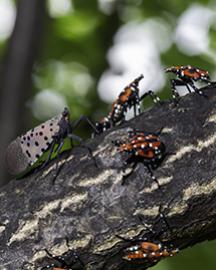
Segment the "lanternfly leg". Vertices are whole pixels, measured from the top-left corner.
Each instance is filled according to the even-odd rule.
[[[137,114],[137,109],[136,102],[133,107],[134,109],[134,115],[136,118]],[[138,114],[139,114],[139,113],[138,112]]]
[[[164,223],[170,232],[171,234],[173,231],[170,225],[167,220],[167,219],[164,214],[162,210],[162,206],[159,207],[159,212],[160,216],[162,219]]]
[[[192,81],[191,83],[190,81],[189,85],[193,88],[195,92],[204,97],[207,97],[203,92],[202,90],[197,88]]]
[[[128,173],[123,175],[122,181],[122,185],[123,185],[127,182],[126,181],[134,171],[135,168],[137,164],[135,163],[133,163],[131,169],[132,170]],[[129,162],[130,158],[128,158],[128,159],[124,161],[124,165],[127,165]],[[125,169],[123,169],[123,172],[125,172]]]
[[[84,264],[76,252],[76,251],[70,250],[68,251],[73,253],[69,255],[71,256],[69,257],[74,257],[73,263],[68,263],[65,261],[65,257],[64,255],[60,256],[56,256],[52,254],[46,249],[45,250],[50,258],[51,258],[57,262],[61,265],[60,267],[53,263],[42,268],[42,270],[54,268],[59,269],[65,269],[72,270],[71,266],[77,261],[84,267]]]
[[[70,133],[66,136],[69,138],[76,141],[81,142],[82,142],[82,139],[78,136],[72,133]]]
[[[165,127],[162,127],[159,129],[160,130],[155,133],[157,136],[160,136],[164,128]]]
[[[151,90],[149,90],[149,91],[145,93],[141,96],[139,100],[142,101],[145,97],[150,96],[152,100],[154,103],[158,103],[161,104],[161,101],[159,97]]]
[[[79,125],[82,121],[86,122],[93,130],[95,133],[99,133],[96,127],[95,128],[95,124],[87,117],[82,115],[75,123],[73,126],[73,130],[75,130]]]
[[[45,250],[48,255],[48,256],[57,261],[60,262],[60,263],[65,265],[65,261],[63,257],[61,256],[56,256],[52,254],[46,249]]]
[[[134,116],[137,116],[137,112],[139,116],[140,112],[141,113],[140,103],[140,99],[138,95],[136,95],[136,98],[134,106],[133,105],[134,111]]]
[[[185,83],[180,80],[176,79],[172,79],[171,82],[172,88],[171,86],[172,95],[173,99],[177,101],[180,99],[180,96],[176,88],[176,86],[186,86]],[[189,90],[187,86],[187,88],[190,93],[190,88]]]
[[[71,142],[71,146],[73,146],[73,140],[81,143],[82,141],[82,139],[78,136],[74,134],[70,131],[68,131],[67,137],[69,138]]]
[[[60,152],[64,144],[64,139],[61,139],[56,150],[57,155],[59,155]]]
[[[49,150],[49,154],[46,160],[46,161],[43,162],[39,169],[43,169],[49,162],[54,151],[54,149],[56,142],[56,137],[51,144],[51,146]]]
[[[154,176],[151,166],[147,164],[144,164],[148,170],[149,173],[152,179],[152,180],[156,182],[159,188],[160,188],[160,185],[156,177]]]
[[[149,233],[154,234],[154,231],[146,224],[145,223],[143,217],[144,216],[138,215],[137,217],[139,221],[145,228],[148,232]],[[146,236],[145,238],[141,237],[143,238],[140,238],[140,240],[147,240]]]

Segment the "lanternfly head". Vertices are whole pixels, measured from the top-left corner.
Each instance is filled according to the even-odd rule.
[[[144,78],[143,74],[140,75],[140,76],[135,79],[134,78],[134,82],[133,80],[128,86],[125,87],[126,90],[129,86],[129,89],[131,87],[135,87],[135,90],[137,88],[140,81]]]
[[[69,111],[68,108],[65,107],[62,113],[63,118],[64,117],[67,117],[69,115]]]
[[[10,144],[7,149],[5,159],[7,168],[9,172],[13,175],[17,175],[21,173],[27,169],[29,165],[27,156],[24,154],[21,145],[21,139],[18,137],[17,139],[10,143]]]
[[[134,83],[137,85],[144,77],[144,75],[142,74],[134,80]]]
[[[69,118],[70,114],[68,108],[65,107],[62,113],[62,117],[69,121]]]
[[[205,79],[210,80],[210,77],[208,71],[201,71],[200,74],[201,72],[201,77]]]
[[[168,72],[177,73],[178,69],[177,67],[173,66],[172,67],[166,68],[165,67],[165,72],[168,73]]]

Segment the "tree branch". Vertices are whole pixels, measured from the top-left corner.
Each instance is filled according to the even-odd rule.
[[[1,255],[0,266],[6,269],[39,269],[51,261],[44,250],[46,248],[52,253],[59,255],[67,251],[69,247],[77,251],[85,265],[85,269],[144,269],[151,265],[132,265],[122,259],[124,248],[131,244],[118,239],[115,235],[120,235],[126,238],[131,238],[145,235],[164,242],[173,244],[181,249],[207,239],[214,239],[216,235],[216,184],[215,167],[216,135],[215,131],[216,115],[216,88],[204,89],[208,99],[192,93],[182,98],[177,106],[170,102],[155,106],[134,119],[86,142],[86,145],[92,149],[94,160],[86,147],[76,147],[69,152],[62,154],[60,158],[53,161],[46,168],[23,179],[11,181],[8,185],[1,189],[0,196],[0,218],[1,222],[0,231],[0,237]],[[172,152],[154,172],[160,186],[152,180],[144,166],[139,162],[123,186],[123,159],[116,146],[112,145],[112,140],[124,138],[127,134],[128,129],[135,128],[153,132],[157,131],[162,127],[164,128],[161,137],[167,148],[167,152]]]

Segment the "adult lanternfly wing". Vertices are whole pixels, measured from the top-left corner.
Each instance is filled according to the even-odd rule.
[[[54,136],[58,135],[60,137],[68,131],[68,126],[70,126],[69,119],[69,113],[67,109],[65,109],[62,114],[54,117],[29,131],[25,134],[19,137],[10,144],[7,149],[6,156],[6,164],[9,172],[14,175],[17,175],[24,172],[27,168],[35,163],[43,153],[49,149],[54,140]],[[60,126],[61,120],[64,118],[66,125],[63,127]],[[60,128],[62,132],[61,135]]]
[[[44,152],[48,149],[51,144],[53,140],[53,136],[58,132],[60,128],[58,124],[62,116],[60,115],[59,115],[47,121],[33,129],[29,131],[25,134],[20,137],[20,141],[23,152],[27,157],[29,165],[33,165]]]

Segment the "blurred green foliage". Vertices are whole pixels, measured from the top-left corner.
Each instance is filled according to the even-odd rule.
[[[178,17],[192,4],[201,4],[205,6],[211,2],[207,0],[192,1],[166,0],[145,1],[137,0],[106,1],[113,5],[110,10],[102,11],[99,8],[98,1],[75,0],[71,3],[73,8],[61,16],[53,17],[49,13],[46,20],[44,38],[40,54],[40,58],[36,64],[33,75],[34,89],[32,93],[32,100],[39,91],[46,89],[51,89],[59,93],[65,97],[69,106],[73,120],[77,119],[81,114],[87,115],[96,121],[108,112],[111,106],[100,100],[96,90],[98,81],[102,73],[109,67],[106,56],[108,49],[113,45],[113,38],[117,30],[127,22],[136,20],[142,22],[149,18],[155,17],[164,19],[173,30],[176,26]],[[203,270],[203,268],[210,270],[215,269],[216,261],[214,254],[216,247],[216,242],[211,242],[199,245],[181,252],[176,257],[165,260],[154,267],[155,270],[175,270],[190,269]],[[165,66],[184,64],[190,64],[206,68],[213,72],[215,63],[213,59],[207,55],[189,56],[180,51],[174,43],[169,50],[160,55],[161,61]],[[216,49],[216,44],[215,25],[210,28],[210,46],[212,50]],[[170,97],[170,93],[166,90],[170,87],[167,79],[167,84],[159,95],[164,99]],[[84,137],[89,137],[90,132],[84,126],[79,133]],[[5,42],[0,42],[0,58],[2,55]],[[37,120],[31,119],[34,124],[41,122]],[[199,31],[199,23],[196,30]],[[154,78],[157,79],[157,73]],[[79,84],[76,84],[78,78]]]
[[[35,93],[44,89],[49,88],[64,95],[66,98],[72,113],[72,118],[76,119],[81,113],[92,117],[95,121],[108,112],[110,106],[101,101],[98,96],[96,90],[98,80],[105,69],[109,68],[106,56],[108,49],[113,45],[113,38],[116,32],[121,26],[130,21],[138,21],[142,22],[149,18],[161,18],[168,22],[173,29],[176,25],[178,17],[193,3],[205,5],[210,2],[206,0],[194,1],[160,0],[152,1],[133,0],[117,1],[99,1],[113,3],[112,11],[109,15],[103,12],[99,9],[98,1],[94,0],[90,1],[73,0],[72,10],[69,10],[65,15],[47,18],[45,29],[45,35],[40,60],[35,66],[34,79]],[[206,55],[201,55],[194,57],[186,55],[178,50],[174,43],[169,50],[160,55],[162,64],[166,66],[184,64],[190,63],[190,64],[207,68],[213,71],[213,64]],[[91,83],[87,90],[80,89],[80,94],[73,83],[73,73],[84,72],[90,76]],[[170,97],[170,92],[166,90],[170,87],[167,79],[167,84],[164,88],[160,96],[164,98]],[[215,30],[211,27],[211,42],[214,48]],[[63,74],[61,79],[59,73]]]
[[[214,270],[216,261],[214,255],[216,247],[216,242],[214,241],[210,241],[212,242],[205,242],[201,244],[198,244],[195,246],[182,251],[174,257],[166,259],[161,262],[152,268],[154,270],[183,270],[181,269],[187,270],[191,270],[195,269],[197,270],[201,269]]]

